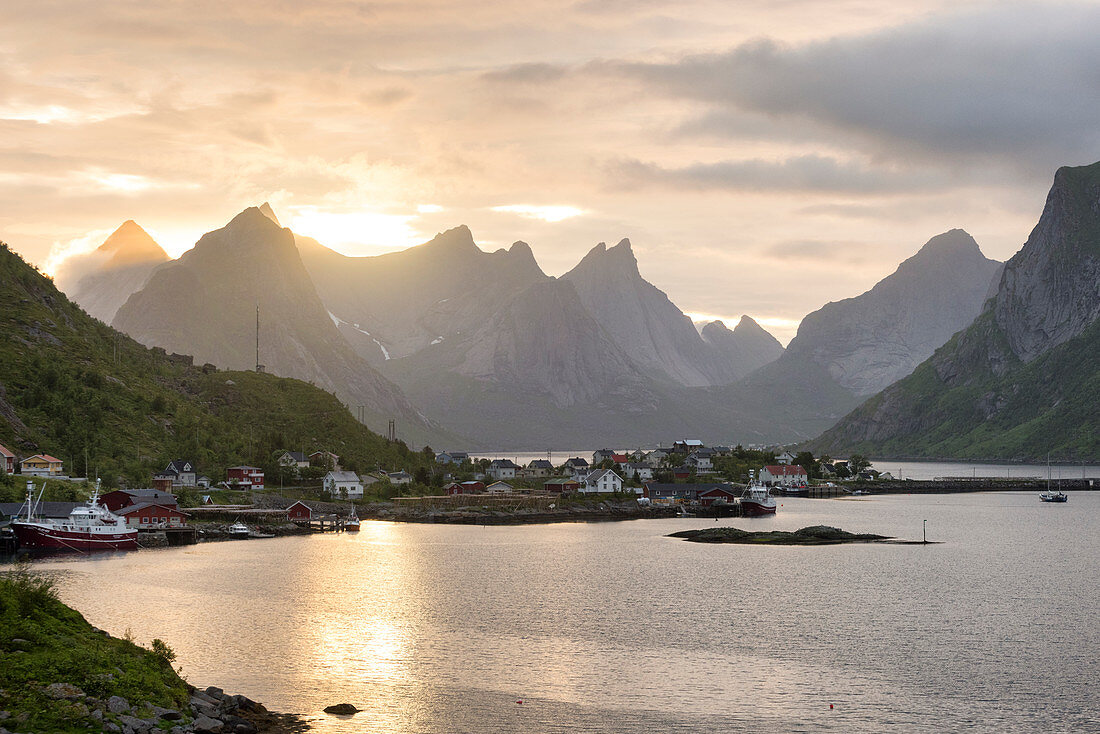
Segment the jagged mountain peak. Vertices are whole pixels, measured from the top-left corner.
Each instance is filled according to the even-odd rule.
[[[436,234],[434,238],[421,247],[459,252],[466,251],[480,251],[475,242],[471,231],[467,225],[463,224]]]
[[[267,217],[277,225],[281,227],[282,226],[269,203],[265,201],[258,209],[263,215]]]
[[[624,238],[615,246],[608,248],[605,242],[601,242],[591,249],[579,263],[565,277],[580,275],[595,274],[603,276],[614,274],[622,274],[632,277],[640,278],[637,261],[628,238]]]

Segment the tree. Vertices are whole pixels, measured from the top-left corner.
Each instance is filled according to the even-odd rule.
[[[802,451],[797,454],[794,460],[795,464],[804,468],[807,474],[808,478],[815,478],[820,476],[820,465],[814,458],[812,452],[806,451]]]
[[[848,458],[848,465],[852,473],[856,475],[866,470],[871,466],[871,462],[864,455],[858,454],[854,454]]]

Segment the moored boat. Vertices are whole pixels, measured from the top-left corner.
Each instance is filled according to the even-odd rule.
[[[1068,496],[1062,492],[1048,489],[1039,495],[1041,501],[1044,502],[1063,503],[1068,501]]]
[[[239,521],[236,522],[228,528],[228,533],[231,538],[247,539],[250,535],[250,531],[247,525]]]
[[[353,509],[352,515],[344,520],[344,528],[346,531],[355,532],[360,530],[360,521]]]
[[[777,506],[776,499],[772,496],[768,487],[752,479],[750,470],[750,483],[741,496],[740,501],[743,516],[759,516],[775,514]]]
[[[28,482],[26,503],[18,518],[12,520],[10,527],[18,539],[20,548],[86,551],[93,550],[120,550],[137,548],[138,530],[128,528],[125,519],[113,514],[98,503],[99,489],[98,484],[87,504],[75,507],[66,519],[43,518],[35,515],[37,504],[33,496],[33,483]]]

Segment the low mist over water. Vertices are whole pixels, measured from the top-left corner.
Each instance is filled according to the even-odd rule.
[[[795,529],[816,523],[919,540],[926,519],[930,546],[860,545],[803,548],[692,544],[663,536],[677,530],[714,526],[712,518],[514,527],[468,527],[367,522],[359,534],[329,534],[42,561],[41,568],[61,572],[61,595],[93,623],[119,636],[129,630],[142,643],[161,637],[176,650],[188,681],[246,694],[274,709],[304,713],[324,732],[593,731],[848,731],[981,729],[1078,732],[1096,724],[1100,697],[1093,686],[1100,654],[1100,620],[1096,608],[1100,495],[1073,492],[1067,505],[1043,504],[1030,492],[813,500],[782,498],[777,517],[719,522],[764,529]],[[346,701],[366,710],[347,721],[319,713],[323,706]]]

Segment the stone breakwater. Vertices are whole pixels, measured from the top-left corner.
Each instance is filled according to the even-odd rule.
[[[134,704],[117,695],[104,698],[88,696],[78,687],[70,683],[58,682],[44,687],[44,693],[51,699],[68,702],[75,716],[91,718],[100,724],[100,731],[118,734],[149,734],[164,732],[172,734],[290,734],[307,731],[310,727],[297,716],[270,712],[264,706],[241,695],[228,695],[221,688],[194,689],[191,693],[188,711],[159,707],[147,702]],[[21,716],[12,717],[7,711],[0,711],[0,734],[21,734],[29,731],[20,726],[26,720]]]
[[[401,522],[500,525],[534,524],[564,522],[593,522],[675,517],[679,512],[679,508],[668,506],[642,506],[635,499],[620,502],[608,501],[591,504],[583,504],[548,507],[516,507],[512,508],[474,505],[447,507],[435,506],[431,503],[413,504],[382,503],[360,508],[360,517],[364,519],[385,520]]]

